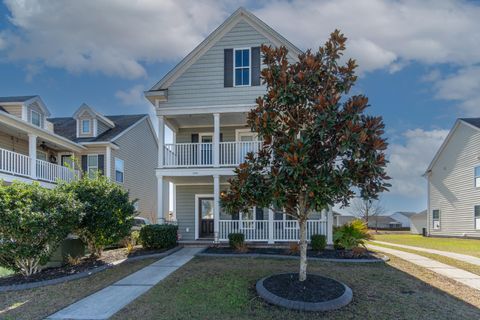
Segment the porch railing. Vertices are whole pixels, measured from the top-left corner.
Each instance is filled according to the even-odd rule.
[[[38,179],[50,182],[56,182],[57,180],[61,180],[69,182],[73,180],[79,174],[77,170],[73,170],[67,167],[54,164],[42,160],[36,159],[36,173]]]
[[[0,149],[0,171],[14,175],[25,176],[30,176],[31,172],[31,162],[30,157],[18,153],[3,149]]]
[[[219,241],[228,241],[228,235],[231,233],[241,233],[245,235],[245,241],[251,241],[284,242],[296,241],[300,240],[300,235],[298,222],[293,220],[275,220],[271,221],[267,220],[219,220]],[[327,221],[324,219],[320,220],[307,220],[307,239],[308,241],[313,234],[322,234],[327,236]]]
[[[214,165],[214,143],[178,143],[174,144],[164,144],[164,167],[206,167]],[[243,162],[246,155],[250,152],[256,152],[260,149],[261,142],[257,141],[244,141],[240,142],[219,142],[219,166],[235,166]]]

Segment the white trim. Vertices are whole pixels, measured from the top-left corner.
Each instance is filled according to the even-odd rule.
[[[213,186],[213,183],[200,182],[196,183],[195,182],[191,183],[177,183],[173,182],[175,185],[180,186]],[[229,183],[227,182],[220,182],[220,185],[229,185]]]
[[[207,125],[186,125],[182,126],[178,126],[179,129],[183,129],[188,128],[186,129],[197,128],[204,128],[209,126]],[[244,127],[248,125],[245,123],[240,123],[238,124],[223,124],[222,123],[221,128],[228,127]],[[170,119],[174,119],[176,118],[172,118]]]
[[[93,136],[96,137],[98,136],[98,121],[95,117],[93,120]]]
[[[234,48],[233,51],[233,87],[250,87],[251,85],[251,77],[252,69],[251,71],[252,58],[251,53],[252,55],[251,48],[249,47],[247,48]],[[248,68],[249,72],[248,80],[248,84],[236,85],[236,70],[239,69],[245,69],[247,68],[243,66],[241,67],[236,67],[235,63],[236,57],[236,51],[245,51],[243,50],[248,50],[249,54],[249,64]],[[243,73],[242,75],[242,81],[243,79]],[[243,54],[242,56],[242,61],[243,59]]]
[[[87,161],[86,165],[87,163],[86,169],[87,169],[85,173],[88,177],[90,173],[90,168],[96,168],[97,172],[99,169],[99,160],[98,158],[99,154],[89,154],[85,155],[87,156]],[[89,166],[89,157],[91,156],[96,156],[97,160],[97,166]]]
[[[441,210],[439,209],[432,209],[431,213],[432,217],[432,230],[438,231],[441,230],[442,225],[441,222]],[[436,221],[433,216],[433,213],[434,211],[438,211],[438,223],[439,227],[437,228],[435,228],[435,221]]]
[[[195,194],[195,240],[198,240],[199,238],[199,199],[202,198],[210,198],[214,199],[214,194]]]
[[[236,142],[240,142],[240,134],[246,133],[251,134],[254,139],[253,141],[258,141],[258,133],[254,132],[252,132],[250,128],[242,128],[240,129],[235,129],[235,140]]]
[[[206,136],[210,136],[212,137],[212,141],[211,143],[213,143],[213,141],[214,133],[212,132],[200,132],[202,133],[198,133],[199,137],[199,142],[197,143],[209,143],[211,142],[203,142],[201,141],[202,137]]]
[[[477,226],[477,220],[475,211],[475,207],[480,207],[480,205],[474,205],[473,219],[474,221],[474,230],[475,232],[480,231],[480,224],[479,222]],[[479,218],[480,220],[480,217]]]
[[[28,122],[28,109],[26,105],[24,104],[22,104],[21,107],[21,119],[26,122]],[[1,104],[5,105],[4,103]]]
[[[42,125],[42,114],[39,112],[33,109],[30,109],[30,122],[31,124],[41,128],[45,127],[43,126]],[[34,122],[33,124],[33,115],[34,113],[38,114],[38,117],[39,123],[37,126]]]
[[[105,163],[105,170],[106,172],[104,173],[106,177],[111,179],[111,159],[112,157],[111,152],[111,148],[112,147],[108,146],[106,148]]]
[[[119,146],[113,143],[109,142],[97,141],[99,142],[93,141],[95,142],[81,142],[81,145],[88,146],[101,146],[110,147],[115,150],[118,150],[119,148]]]
[[[41,180],[31,179],[31,178],[13,175],[6,173],[0,172],[0,181],[8,182],[19,181],[29,183],[36,182],[38,183],[43,187],[50,189],[56,188],[56,184],[49,183]]]
[[[198,106],[180,107],[158,107],[156,110],[157,117],[161,115],[166,116],[196,114],[202,114],[225,113],[241,113],[250,112],[257,105],[254,103],[252,104],[223,105]]]
[[[80,123],[80,131],[82,135],[89,134],[91,134],[92,130],[92,119],[79,119]],[[84,131],[84,122],[88,122],[88,131]]]
[[[234,168],[219,167],[221,168],[156,168],[156,174],[159,175],[175,177],[192,176],[192,177],[197,176],[211,176],[217,174],[224,176],[234,176]]]

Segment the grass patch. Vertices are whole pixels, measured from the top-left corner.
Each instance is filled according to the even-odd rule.
[[[407,245],[439,250],[452,252],[480,257],[480,240],[472,239],[445,238],[429,237],[424,237],[420,235],[404,234],[374,234],[374,239],[376,240],[398,244]]]
[[[4,277],[10,275],[14,273],[12,270],[2,267],[0,267],[0,277]]]
[[[126,262],[115,267],[98,273],[89,277],[60,284],[27,290],[0,293],[0,319],[42,319],[80,299],[93,293],[144,267],[159,259],[148,259],[140,261]]]
[[[454,267],[468,271],[475,274],[480,275],[480,266],[472,264],[455,259],[436,254],[427,253],[425,252],[408,249],[399,247],[386,245],[378,243],[373,242],[370,244],[377,246],[393,249],[397,250],[411,253],[426,257]]]
[[[354,298],[351,304],[340,310],[321,313],[304,313],[285,309],[269,305],[257,296],[254,288],[257,280],[267,275],[283,272],[298,272],[298,261],[290,260],[235,258],[201,258],[197,257],[181,268],[138,299],[115,315],[113,319],[133,319],[141,317],[145,319],[325,319],[474,319],[480,318],[480,297],[474,290],[464,286],[455,284],[426,270],[420,270],[406,261],[394,258],[387,264],[348,264],[320,262],[309,262],[309,272],[331,277],[347,284],[354,291]]]

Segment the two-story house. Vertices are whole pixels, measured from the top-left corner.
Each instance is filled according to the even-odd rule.
[[[480,238],[480,118],[466,118],[457,120],[454,126],[447,136],[425,173],[428,183],[427,231],[429,236],[447,236]]]
[[[261,143],[247,125],[246,115],[254,107],[256,98],[266,93],[266,87],[261,82],[260,75],[262,60],[260,48],[262,44],[274,46],[285,46],[289,51],[289,58],[293,61],[302,53],[299,49],[247,10],[240,8],[235,12],[145,94],[156,110],[159,127],[158,167],[156,171],[158,182],[158,216],[161,221],[167,218],[166,203],[169,199],[165,190],[165,180],[173,184],[174,214],[179,227],[180,241],[226,241],[229,233],[244,232],[247,241],[262,241],[272,243],[276,241],[297,241],[299,236],[297,221],[290,220],[281,210],[276,211],[262,208],[252,208],[249,212],[230,215],[222,211],[219,203],[220,195],[228,186],[227,180],[233,175],[233,169],[241,163],[248,152],[258,150]],[[308,238],[312,234],[328,234],[331,243],[331,215],[327,226],[326,212],[315,216],[308,224]],[[165,130],[167,126],[173,133],[173,143],[165,144]]]
[[[37,181],[43,186],[51,189],[60,180],[70,181],[77,178],[82,174],[91,174],[98,171],[125,187],[130,193],[131,199],[138,199],[138,211],[141,215],[154,221],[156,220],[156,179],[149,173],[156,168],[158,149],[157,137],[149,116],[145,114],[129,115],[105,116],[84,104],[74,113],[73,117],[59,118],[50,118],[51,114],[39,96],[24,96],[22,97],[0,97],[0,178],[5,184],[17,180],[26,182]]]

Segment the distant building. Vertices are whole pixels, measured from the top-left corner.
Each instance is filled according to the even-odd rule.
[[[350,222],[356,219],[358,219],[359,218],[352,215],[343,215],[337,212],[334,212],[333,217],[333,225],[337,227],[341,226]]]
[[[416,214],[415,212],[396,212],[392,214],[391,213],[390,217],[395,220],[401,223],[402,226],[400,227],[405,228],[410,228],[410,217]]]
[[[390,216],[373,216],[369,218],[368,225],[369,228],[372,229],[378,228],[379,229],[395,229],[402,228],[402,224],[400,221],[396,220]]]
[[[423,229],[428,227],[427,226],[427,210],[425,210],[421,212],[410,216],[410,230],[412,234],[423,234]]]

